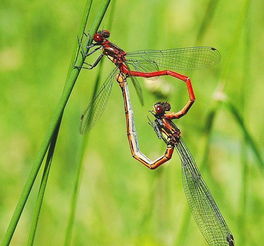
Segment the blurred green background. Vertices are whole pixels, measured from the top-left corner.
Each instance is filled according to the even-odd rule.
[[[191,76],[196,94],[197,100],[188,115],[176,123],[182,131],[183,136],[198,164],[203,163],[202,173],[239,245],[262,245],[264,228],[264,191],[263,170],[242,133],[241,126],[226,107],[217,105],[216,92],[225,94],[244,118],[246,126],[262,153],[264,132],[263,101],[264,83],[262,83],[264,59],[263,44],[264,2],[260,0],[253,1],[201,0],[169,0],[127,1],[117,0],[114,9],[110,40],[127,51],[143,49],[161,49],[200,45],[217,47],[222,55],[221,63],[212,69],[197,71],[187,74]],[[84,1],[10,1],[2,0],[0,12],[0,104],[0,239],[3,237],[34,159],[47,130],[51,116],[61,94],[79,28]],[[131,157],[126,135],[122,98],[119,87],[114,83],[113,91],[103,117],[96,124],[88,138],[73,234],[72,245],[140,245],[144,246],[175,245],[193,245],[198,246],[206,244],[193,219],[189,219],[187,203],[182,189],[180,161],[176,153],[171,161],[155,171],[150,171]],[[77,165],[76,160],[81,138],[79,131],[80,117],[89,100],[97,70],[82,71],[65,112],[48,184],[36,238],[35,245],[63,245],[66,231]],[[141,107],[132,87],[132,99],[141,149],[146,154],[153,158],[163,154],[165,147],[147,123],[147,114],[157,99],[144,88],[145,106]],[[23,214],[11,245],[26,245],[31,219],[39,182],[38,180]],[[187,99],[184,84],[166,80],[173,88],[169,98],[174,110],[180,109]],[[208,118],[213,110],[216,114],[213,128],[208,130]],[[106,60],[102,80],[106,77],[113,65]],[[102,27],[107,29],[109,15],[113,10],[110,6]]]

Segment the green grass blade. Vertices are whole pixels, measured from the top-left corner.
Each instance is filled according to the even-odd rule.
[[[21,195],[19,199],[16,207],[10,222],[6,233],[1,244],[3,246],[9,245],[25,205],[33,185],[42,163],[42,162],[50,144],[52,137],[56,129],[57,124],[62,116],[67,103],[73,89],[76,81],[81,70],[76,69],[72,69],[67,78],[65,83],[65,87],[57,107],[53,116],[46,136],[41,146],[37,156],[35,160],[32,165],[32,168],[25,184]],[[94,21],[94,24],[91,29],[91,33],[95,33],[97,30],[104,16],[108,6],[111,0],[106,0],[101,4],[102,8],[98,10],[98,14]],[[83,60],[81,56],[78,56],[76,63],[77,66],[83,66]]]
[[[53,136],[52,137],[50,145],[48,150],[47,157],[44,169],[38,195],[36,203],[35,209],[32,220],[31,228],[29,233],[28,244],[26,245],[33,245],[36,232],[40,214],[41,209],[43,201],[45,191],[49,175],[49,173],[54,153],[58,135],[61,123],[62,118],[61,118],[57,125]]]

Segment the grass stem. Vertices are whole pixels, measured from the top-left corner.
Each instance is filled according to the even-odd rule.
[[[51,121],[49,128],[35,160],[33,161],[32,168],[25,184],[22,192],[8,227],[5,235],[1,244],[3,246],[9,245],[15,231],[17,225],[22,213],[29,195],[38,173],[46,153],[50,144],[55,131],[58,124],[63,115],[64,110],[68,101],[77,79],[81,70],[72,68],[66,80],[64,89],[61,97]],[[101,6],[102,7],[98,10],[98,14],[94,21],[94,24],[91,29],[91,34],[96,32],[104,16],[109,4],[111,0],[103,0]],[[82,66],[84,61],[82,57],[79,55],[76,61],[76,66]]]

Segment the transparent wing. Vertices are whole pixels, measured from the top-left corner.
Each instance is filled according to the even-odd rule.
[[[158,68],[157,67],[161,70],[188,71],[186,70],[200,69],[212,66],[216,64],[220,61],[220,54],[218,50],[212,47],[187,47],[185,48],[179,48],[164,50],[145,50],[127,53],[126,58],[127,58],[126,62],[141,71],[158,71],[154,69]]]
[[[128,58],[126,61],[127,66],[129,67],[129,66],[133,68],[136,71],[148,72],[151,71],[159,71],[159,67],[156,61],[148,58],[148,56],[144,57],[144,54],[140,55],[140,57],[130,55],[135,53],[130,53],[126,55],[126,58]],[[147,52],[149,51],[144,51]]]
[[[182,162],[183,182],[184,189],[187,199],[189,205],[191,209],[193,215],[200,229],[206,240],[210,246],[234,246],[234,239],[219,209],[215,201],[205,183],[189,151],[181,140],[180,140],[176,147],[179,154]]]
[[[81,121],[80,130],[81,134],[83,134],[94,125],[94,124],[101,116],[104,110],[108,100],[113,85],[113,81],[117,72],[118,68],[115,68],[110,74],[106,80],[101,86],[96,94],[92,96],[88,105],[88,106],[84,112],[81,117]]]

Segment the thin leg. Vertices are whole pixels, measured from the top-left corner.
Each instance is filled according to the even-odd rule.
[[[104,55],[105,54],[100,54],[100,55],[96,60],[94,63],[94,64],[91,65],[90,68],[91,69],[97,66],[99,62],[100,62]],[[94,52],[96,50],[95,48]],[[101,47],[97,48],[98,49]]]
[[[180,118],[186,114],[188,112],[195,100],[195,97],[190,78],[184,75],[168,70],[159,71],[155,72],[143,73],[145,72],[132,71],[128,70],[125,66],[122,66],[120,69],[122,72],[130,76],[142,77],[147,78],[162,76],[164,76],[166,75],[174,77],[183,81],[186,83],[188,93],[189,97],[189,101],[186,104],[179,112],[175,113],[166,114],[166,117],[169,119],[176,119]]]
[[[74,68],[81,69],[81,68],[86,69],[90,69],[88,70],[92,69],[97,66],[97,65],[101,60],[103,58],[104,54],[101,54],[92,65],[85,62],[83,62],[84,64],[88,66],[89,67],[81,66],[74,66]]]
[[[84,61],[85,57],[84,59],[84,53],[85,53],[81,43],[82,43],[82,42],[78,36],[77,35],[78,46],[77,55],[76,53],[75,59],[73,64],[76,64],[77,59],[79,55],[79,51],[81,54]],[[74,67],[75,69],[75,66]]]
[[[82,43],[82,42],[78,36],[77,37],[79,48],[78,53],[80,51],[81,54],[83,59],[85,59],[85,54],[84,56],[85,52],[83,48]],[[76,58],[77,60],[77,55]],[[75,59],[75,61],[74,64],[76,61]]]
[[[85,58],[90,55],[94,53],[102,47],[100,46],[96,48],[90,52],[89,52],[85,54],[84,52]],[[95,46],[93,43],[92,45],[88,46],[87,45],[87,49],[89,49]]]
[[[81,52],[83,60],[87,59],[85,58],[87,57],[94,53],[101,48],[101,46],[96,48],[91,51],[87,53],[85,52],[82,46],[81,47]],[[92,45],[88,46],[87,45],[87,49],[89,49],[95,46],[93,43]]]
[[[81,53],[84,60],[87,56],[88,56],[92,54],[97,51],[97,50],[101,48],[101,45],[90,52],[88,53],[85,52],[82,45],[82,38],[80,39],[77,35],[77,38],[79,46],[79,50],[81,50]],[[98,44],[92,43],[90,45],[86,46],[86,50],[87,48],[88,50],[93,47],[96,46],[98,46]],[[85,37],[86,36],[88,35],[84,33]]]

